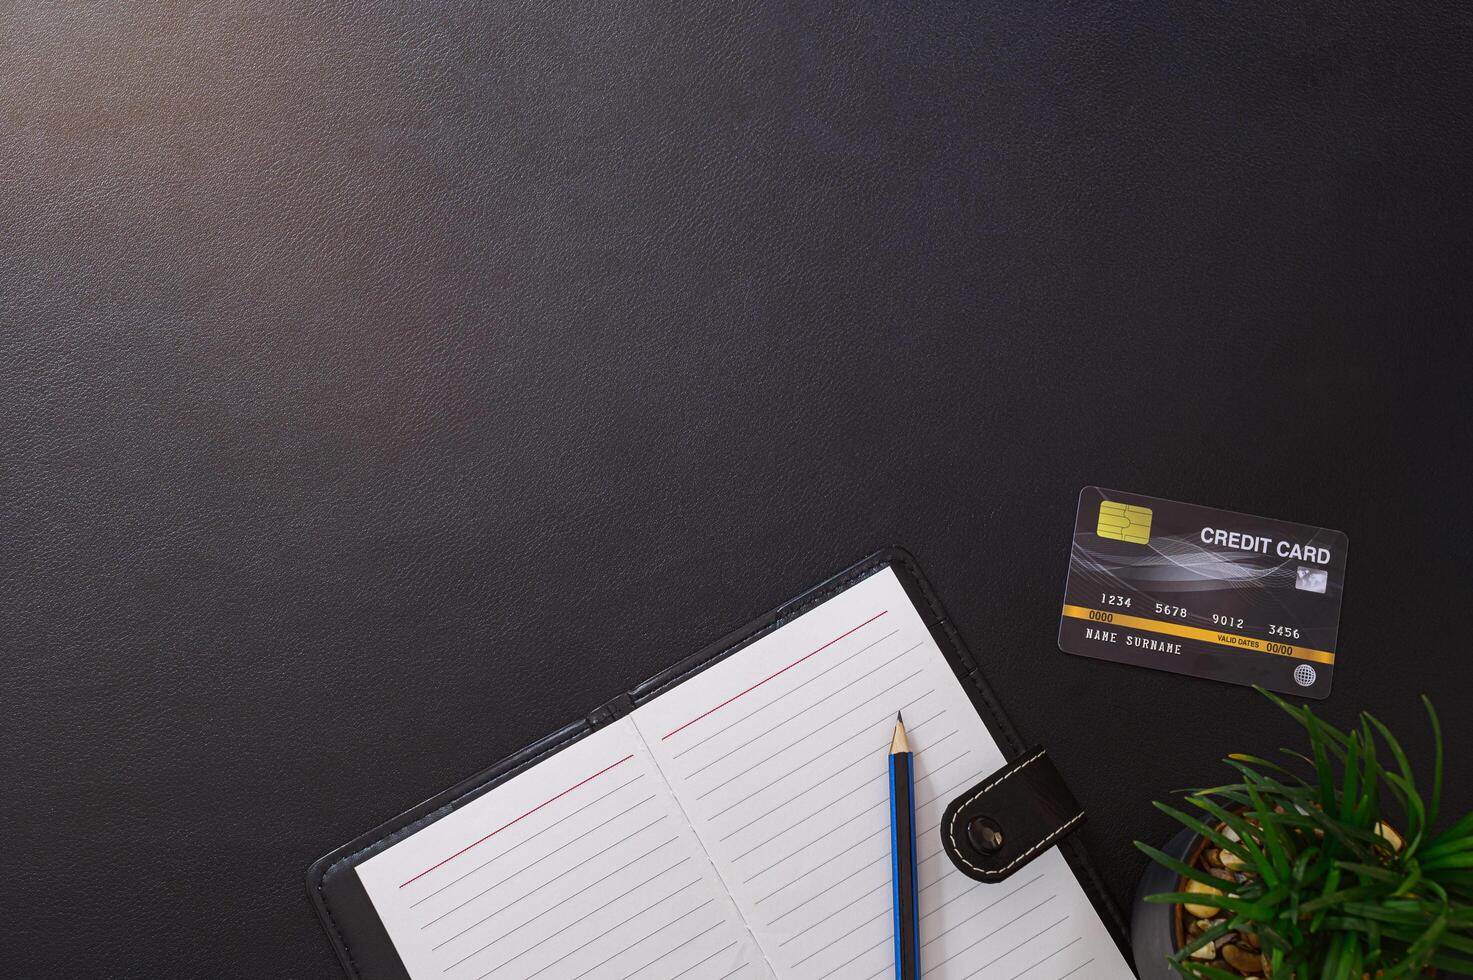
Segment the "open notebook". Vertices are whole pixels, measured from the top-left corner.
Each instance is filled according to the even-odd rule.
[[[350,962],[364,977],[405,975],[418,980],[701,978],[804,978],[810,980],[882,980],[894,975],[886,750],[897,710],[904,712],[917,766],[922,965],[927,978],[1128,978],[1133,975],[1075,873],[1056,848],[1000,884],[981,884],[957,872],[943,852],[936,829],[945,805],[959,792],[1005,764],[1005,757],[890,563],[878,563],[872,573],[696,672],[667,678],[629,713],[582,734],[449,813],[442,808],[396,835],[396,843],[353,853],[350,867],[401,964],[380,974]]]

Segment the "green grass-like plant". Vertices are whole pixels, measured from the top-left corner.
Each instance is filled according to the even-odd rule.
[[[1443,742],[1436,711],[1423,696],[1436,744],[1429,793],[1422,793],[1402,746],[1381,721],[1363,712],[1353,729],[1343,732],[1317,718],[1307,707],[1297,707],[1259,689],[1307,730],[1310,754],[1284,748],[1285,765],[1255,756],[1235,754],[1225,760],[1240,781],[1185,793],[1187,811],[1157,802],[1156,807],[1241,863],[1247,880],[1235,886],[1137,840],[1137,848],[1182,877],[1225,892],[1217,895],[1182,891],[1149,896],[1146,901],[1165,904],[1191,903],[1220,909],[1219,923],[1187,941],[1169,960],[1181,975],[1212,980],[1238,980],[1235,976],[1190,958],[1193,951],[1231,932],[1257,934],[1269,975],[1277,980],[1358,980],[1362,977],[1409,978],[1437,969],[1473,975],[1473,812],[1436,833],[1443,785]]]

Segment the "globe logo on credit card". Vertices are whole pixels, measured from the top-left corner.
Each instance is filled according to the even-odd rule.
[[[1149,542],[1153,511],[1149,508],[1105,500],[1100,503],[1098,514],[1096,534],[1100,537],[1143,545]]]

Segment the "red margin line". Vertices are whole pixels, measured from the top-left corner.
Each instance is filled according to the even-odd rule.
[[[633,758],[632,753],[529,810],[459,851],[402,883],[399,888],[403,888],[469,851],[504,830],[596,778]]]
[[[661,740],[665,740],[706,717],[789,670],[876,620],[887,614],[889,610],[883,610],[874,616],[824,644],[808,654],[761,680],[730,698],[664,735]]]

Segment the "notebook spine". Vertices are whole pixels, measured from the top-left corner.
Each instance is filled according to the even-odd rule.
[[[589,713],[587,720],[590,726],[596,729],[608,725],[629,714],[635,707],[634,699],[626,692],[620,695]]]

